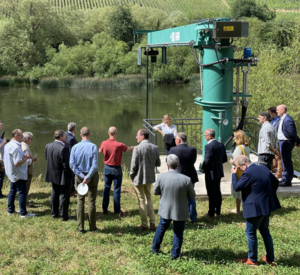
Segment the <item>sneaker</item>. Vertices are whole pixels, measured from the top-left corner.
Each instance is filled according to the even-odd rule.
[[[31,218],[37,216],[35,214],[31,213],[27,213],[26,215],[22,215],[19,217],[24,218]]]
[[[11,213],[9,211],[8,213],[9,217],[10,215],[19,214],[21,212],[18,210],[14,210],[16,211]]]

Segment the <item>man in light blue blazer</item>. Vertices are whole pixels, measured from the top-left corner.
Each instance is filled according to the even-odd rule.
[[[174,230],[173,241],[173,246],[171,252],[171,257],[174,259],[180,257],[180,253],[183,241],[183,234],[185,227],[186,220],[189,218],[189,214],[188,199],[195,199],[195,191],[192,182],[190,178],[178,172],[179,160],[175,154],[170,154],[167,158],[167,164],[169,171],[163,174],[159,175],[153,189],[154,195],[160,195],[161,197],[159,207],[160,222],[158,226],[153,240],[152,251],[154,253],[158,253],[166,231],[169,227],[171,222],[173,221]]]
[[[238,156],[235,160],[235,167],[232,168],[232,184],[235,191],[242,191],[243,211],[243,215],[246,220],[246,229],[245,231],[248,242],[248,258],[243,259],[239,259],[236,261],[249,265],[257,265],[257,246],[258,248],[256,232],[259,230],[264,242],[266,250],[266,256],[262,257],[263,261],[273,266],[274,256],[273,240],[269,230],[269,218],[271,213],[281,207],[278,199],[276,193],[279,183],[278,179],[272,174],[266,166],[253,164],[247,156]],[[237,169],[238,169],[244,172],[238,181],[236,173]]]

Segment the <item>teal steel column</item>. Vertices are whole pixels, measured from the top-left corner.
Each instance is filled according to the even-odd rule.
[[[223,143],[232,135],[232,106],[236,105],[236,103],[233,99],[233,70],[234,66],[232,62],[227,63],[222,65],[218,64],[207,67],[203,67],[203,97],[197,98],[195,99],[195,103],[203,106],[203,140],[202,149],[204,155],[204,148],[207,143],[204,137],[204,131],[209,128],[212,128],[216,133],[216,140]],[[233,47],[227,46],[225,47],[221,47],[217,49],[218,60],[214,47],[204,48],[201,53],[202,59],[202,63],[205,64],[211,63],[219,60],[225,58],[233,59]]]

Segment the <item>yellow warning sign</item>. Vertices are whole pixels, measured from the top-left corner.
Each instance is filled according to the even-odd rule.
[[[234,26],[224,26],[223,29],[223,31],[234,31]]]

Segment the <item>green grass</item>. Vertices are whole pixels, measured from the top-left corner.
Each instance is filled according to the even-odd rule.
[[[106,216],[100,215],[102,199],[103,181],[101,180],[98,187],[97,208],[97,227],[101,229],[100,233],[87,233],[82,235],[76,231],[77,221],[62,222],[51,218],[49,209],[50,187],[37,179],[33,185],[29,197],[37,207],[29,210],[37,214],[36,218],[23,220],[18,216],[7,216],[7,199],[0,201],[0,274],[154,274],[283,274],[300,274],[300,236],[299,232],[300,222],[300,198],[281,199],[283,208],[277,211],[271,219],[270,228],[274,241],[275,255],[277,262],[275,267],[270,267],[262,263],[257,267],[244,266],[235,262],[236,258],[247,256],[247,244],[244,231],[245,223],[241,215],[236,215],[229,212],[234,206],[234,200],[230,197],[223,201],[223,216],[215,220],[201,219],[195,226],[187,222],[182,250],[183,258],[174,262],[170,258],[170,252],[173,233],[171,229],[166,232],[162,248],[166,255],[152,255],[151,246],[154,232],[141,232],[135,226],[140,223],[138,204],[130,182],[125,178],[122,189],[122,209],[129,212],[129,216],[125,218],[116,218],[112,212],[112,203],[109,208],[110,213]],[[208,201],[197,201],[198,216],[207,212]],[[70,214],[76,215],[76,199],[72,198],[70,206]],[[265,255],[263,243],[259,236],[258,256]],[[153,196],[154,205],[156,214],[159,202],[159,197]],[[6,185],[4,193],[9,193]],[[160,218],[156,215],[157,224]]]

